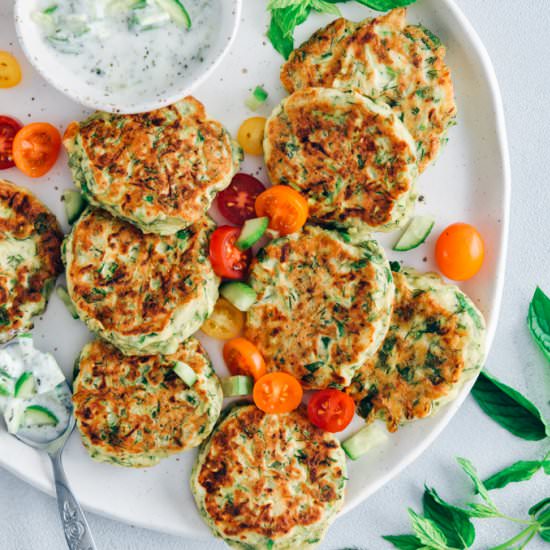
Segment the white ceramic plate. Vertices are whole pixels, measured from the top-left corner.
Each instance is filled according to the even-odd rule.
[[[422,22],[440,36],[448,48],[448,62],[453,71],[459,110],[458,127],[451,129],[449,143],[436,163],[421,176],[420,189],[425,198],[417,210],[433,213],[438,221],[427,243],[417,250],[402,254],[388,253],[392,259],[401,259],[421,270],[434,269],[433,256],[434,239],[444,227],[455,221],[467,221],[479,228],[486,242],[487,256],[482,271],[462,287],[475,301],[486,316],[489,328],[488,341],[492,341],[498,316],[503,283],[507,236],[510,186],[510,173],[501,100],[496,79],[485,49],[468,22],[451,0],[420,0],[410,11],[409,20]],[[87,509],[130,523],[175,534],[198,538],[210,536],[198,515],[187,484],[195,452],[190,452],[174,457],[149,470],[130,470],[91,461],[74,433],[65,455],[66,470],[77,495]],[[262,114],[267,114],[284,94],[278,78],[281,59],[267,42],[264,35],[267,22],[264,1],[245,0],[242,24],[236,41],[223,63],[194,94],[206,104],[209,114],[219,119],[235,134],[242,119],[252,115],[244,107],[244,100],[256,84],[263,84],[271,95]],[[462,391],[456,400],[433,417],[404,427],[386,443],[350,466],[345,513],[371,495],[423,452],[447,424],[467,395],[471,382]],[[13,50],[23,64],[24,80],[20,86],[11,90],[0,90],[0,111],[19,118],[22,122],[47,120],[64,129],[70,120],[83,118],[88,111],[68,100],[44,81],[31,67],[16,44],[11,8],[3,2],[0,8],[0,49]],[[37,323],[34,331],[36,346],[54,353],[68,375],[79,350],[91,336],[80,322],[72,320],[57,297],[53,296],[46,314]],[[49,463],[44,459],[0,430],[0,464],[43,491],[52,492]],[[61,158],[55,170],[42,180],[32,182],[13,169],[1,175],[31,189],[50,206],[64,224],[65,218],[60,198],[61,191],[72,185],[65,158]],[[329,22],[329,16],[312,16],[296,38],[303,41],[316,28]],[[358,5],[343,4],[342,9],[349,18],[361,19],[371,13]],[[224,372],[219,343],[205,342],[216,365]],[[247,158],[242,169],[266,179],[257,159]],[[379,237],[389,247],[396,238],[396,234]],[[348,432],[361,425],[359,419]]]

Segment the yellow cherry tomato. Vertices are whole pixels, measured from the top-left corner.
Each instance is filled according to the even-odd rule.
[[[251,117],[243,122],[238,132],[237,138],[240,145],[247,154],[259,156],[263,154],[263,143],[266,118],[262,117]]]
[[[213,312],[209,318],[202,324],[201,331],[210,337],[222,340],[228,340],[237,337],[243,329],[245,318],[244,314],[223,297],[219,297]]]
[[[10,88],[19,84],[22,77],[20,66],[16,58],[8,52],[0,50],[0,88]]]

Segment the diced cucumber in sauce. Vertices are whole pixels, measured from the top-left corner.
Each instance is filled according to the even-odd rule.
[[[4,418],[8,432],[13,434],[17,433],[18,430],[22,423],[25,409],[24,402],[25,401],[17,399],[19,400],[12,400],[7,408],[4,413]]]
[[[179,0],[155,0],[158,6],[169,14],[171,18],[176,24],[184,26],[189,29],[192,24],[190,16],[186,9],[183,5]]]
[[[40,405],[29,405],[24,411],[20,426],[29,427],[56,426],[59,422],[59,420],[55,414],[48,409]]]
[[[78,219],[88,204],[86,200],[80,192],[73,189],[63,191],[62,200],[64,202],[65,210],[68,222],[71,225]]]
[[[221,379],[221,383],[224,397],[234,397],[250,395],[253,391],[254,381],[253,377],[238,375]]]
[[[389,436],[384,426],[378,422],[364,427],[342,443],[342,447],[349,458],[355,460],[372,450],[373,448],[382,444],[388,440]]]
[[[415,216],[412,220],[392,250],[399,251],[406,251],[414,249],[423,244],[433,229],[435,222],[434,218],[431,216]]]
[[[28,399],[37,393],[36,385],[36,381],[31,371],[25,371],[19,378],[15,384],[14,396],[21,399]]]
[[[74,320],[79,318],[76,308],[73,303],[66,289],[62,286],[56,287],[56,292],[58,296],[64,304],[66,308],[73,318]]]
[[[129,18],[129,28],[133,30],[148,30],[165,25],[166,23],[170,21],[170,17],[168,13],[164,12],[154,13],[144,13],[137,11]]]
[[[239,249],[244,250],[248,249],[258,242],[265,233],[268,227],[269,221],[269,217],[261,217],[247,220],[244,224],[239,237],[236,242],[236,245]]]
[[[246,99],[245,104],[251,111],[256,111],[264,104],[268,97],[268,93],[260,86],[257,86],[253,91],[250,96]]]
[[[228,282],[221,285],[220,290],[220,294],[239,310],[245,313],[257,301],[257,293],[247,284],[240,282]]]
[[[194,370],[190,366],[183,362],[176,361],[173,369],[176,374],[184,381],[184,383],[190,387],[194,385],[197,380],[197,376]]]

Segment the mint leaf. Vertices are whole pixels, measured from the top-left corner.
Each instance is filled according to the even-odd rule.
[[[416,535],[423,545],[439,550],[445,550],[448,548],[445,536],[436,523],[431,520],[421,516],[409,508],[408,512],[411,520],[411,523]]]
[[[546,438],[548,434],[548,427],[540,412],[533,403],[516,390],[503,383],[484,370],[480,374],[472,390],[472,395],[483,411],[495,421],[514,435],[527,440],[540,440]]]
[[[294,2],[286,7],[273,9],[271,11],[271,19],[270,26],[267,33],[267,36],[276,50],[287,60],[294,48],[294,32],[295,28],[306,20],[311,10],[309,0],[304,0],[300,2]]]
[[[311,8],[316,11],[322,13],[332,14],[337,16],[341,16],[341,13],[338,7],[333,3],[329,2],[325,0],[309,0]]]
[[[544,514],[544,511],[547,507],[549,511],[550,509],[550,497],[547,497],[537,503],[530,508],[528,512],[530,516],[535,517],[538,513],[542,511]]]
[[[416,2],[416,0],[356,0],[361,4],[378,11],[388,11],[395,8],[399,7],[403,7],[407,6]]]
[[[484,504],[474,503],[468,503],[469,508],[467,512],[471,517],[480,518],[491,518],[500,517],[500,513],[492,506]]]
[[[475,539],[475,529],[469,518],[468,512],[447,503],[441,499],[435,489],[426,487],[423,497],[423,506],[424,516],[434,521],[443,533],[447,540],[449,546],[462,549],[470,547],[473,543]]]
[[[400,550],[416,550],[424,548],[424,544],[414,535],[390,535],[386,536],[381,537],[389,542],[396,548]]]
[[[528,326],[531,334],[536,343],[543,353],[548,361],[550,361],[550,298],[538,287],[537,287],[529,307],[528,320]]]
[[[496,511],[497,509],[489,494],[487,489],[479,477],[475,468],[473,464],[469,460],[464,458],[458,457],[457,461],[465,473],[469,476],[473,483],[475,488],[475,492],[480,494],[483,499],[489,506],[491,508]]]
[[[502,488],[512,482],[516,482],[525,481],[531,479],[535,473],[539,471],[543,465],[543,461],[519,461],[498,472],[487,479],[484,482],[485,487],[489,490]]]

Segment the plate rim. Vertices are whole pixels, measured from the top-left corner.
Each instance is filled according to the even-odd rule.
[[[472,49],[480,62],[480,68],[489,88],[491,104],[494,110],[494,117],[496,129],[496,142],[500,153],[503,178],[501,185],[503,210],[501,219],[500,248],[496,265],[492,305],[489,311],[494,322],[490,324],[486,339],[485,360],[490,352],[495,336],[502,304],[503,291],[506,275],[506,264],[508,255],[511,195],[511,166],[503,102],[499,84],[494,67],[487,50],[478,34],[464,13],[454,0],[439,0],[445,9],[449,10],[471,42]],[[351,500],[346,500],[345,505],[338,517],[342,516],[353,510],[390,481],[395,478],[408,466],[418,459],[439,436],[449,423],[468,396],[477,376],[464,384],[456,398],[439,415],[439,421],[429,434],[418,443],[411,451],[407,452],[397,464]],[[84,509],[105,518],[158,532],[196,540],[207,540],[208,535],[201,537],[185,529],[172,529],[168,527],[159,527],[141,520],[128,520],[96,506],[87,504],[82,498],[81,503]],[[5,462],[0,455],[0,467],[31,486],[50,496],[55,497],[55,491],[50,477],[35,476],[17,469],[10,463]],[[47,457],[41,457],[45,462]]]

